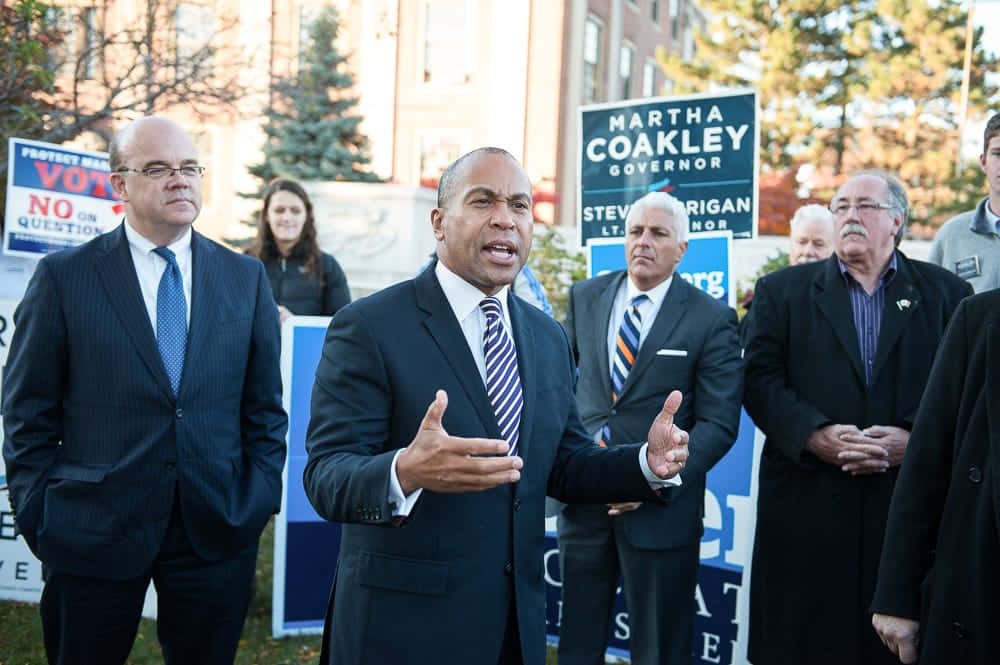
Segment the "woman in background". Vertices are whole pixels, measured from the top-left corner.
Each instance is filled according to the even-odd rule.
[[[279,178],[272,181],[266,190],[256,238],[247,253],[260,259],[265,266],[282,323],[291,315],[313,315],[330,316],[351,301],[346,277],[342,269],[332,256],[321,251],[318,244],[313,208],[310,199],[300,184],[292,180]]]

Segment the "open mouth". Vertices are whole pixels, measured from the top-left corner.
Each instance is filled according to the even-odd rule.
[[[512,246],[502,243],[490,243],[485,246],[484,249],[490,256],[502,262],[508,262],[512,261],[516,254],[515,250]]]

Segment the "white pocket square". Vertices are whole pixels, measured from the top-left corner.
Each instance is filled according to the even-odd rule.
[[[668,356],[685,357],[688,355],[688,351],[684,349],[676,349],[662,348],[657,351],[655,355]]]

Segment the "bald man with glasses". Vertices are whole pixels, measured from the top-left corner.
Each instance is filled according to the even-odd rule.
[[[110,144],[111,183],[124,204],[125,218],[119,227],[79,247],[49,255],[40,261],[17,312],[4,383],[4,457],[16,527],[43,564],[44,587],[40,608],[45,648],[50,664],[124,664],[134,643],[147,586],[152,580],[158,593],[158,635],[166,664],[232,664],[250,601],[260,532],[280,506],[287,420],[281,402],[278,318],[263,264],[206,239],[191,228],[201,209],[201,167],[191,138],[171,120],[148,116],[126,126]]]
[[[832,200],[836,248],[831,258],[774,272],[758,281],[747,325],[745,407],[766,438],[760,466],[757,527],[752,564],[749,657],[757,665],[891,664],[894,659],[872,630],[869,612],[891,493],[938,343],[957,303],[972,291],[968,284],[938,266],[906,258],[896,247],[902,237],[908,211],[906,192],[895,178],[881,172],[863,172],[845,181]]]

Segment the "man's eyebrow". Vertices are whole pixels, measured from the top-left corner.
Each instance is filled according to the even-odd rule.
[[[464,199],[467,200],[472,197],[478,195],[485,195],[492,199],[503,198],[498,195],[498,193],[487,186],[477,186],[470,189],[465,195]],[[523,192],[517,192],[506,198],[507,201],[520,200],[530,201],[532,197],[528,194]]]
[[[160,166],[169,167],[170,165],[167,161],[160,159],[155,159],[144,163],[143,168],[157,167]],[[198,164],[198,160],[193,158],[187,158],[189,159],[182,160],[180,164],[181,166],[194,165]]]

